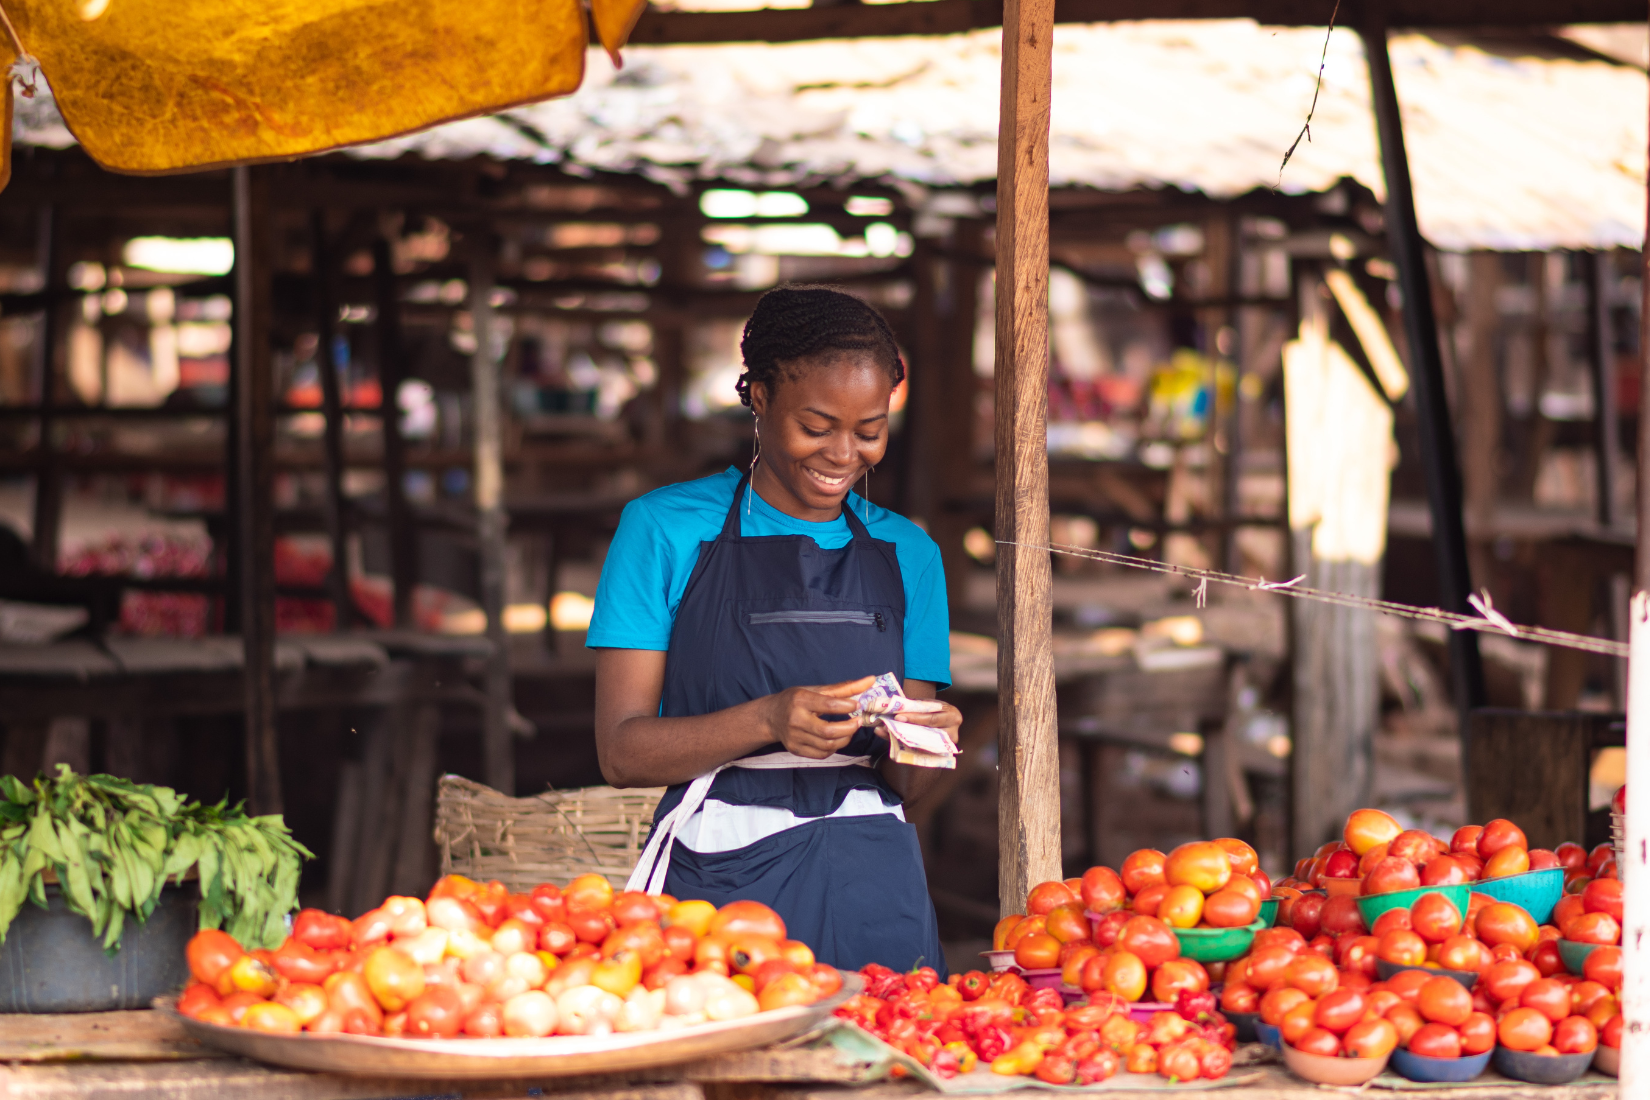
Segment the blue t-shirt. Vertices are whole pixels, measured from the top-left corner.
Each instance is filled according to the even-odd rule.
[[[588,647],[667,651],[676,613],[697,560],[701,543],[717,539],[742,474],[732,467],[721,474],[661,488],[628,503],[604,564],[586,642]],[[905,677],[946,686],[950,684],[949,622],[945,582],[939,549],[930,537],[912,522],[850,493],[847,501],[873,538],[894,544],[906,596],[905,633]],[[741,502],[741,534],[752,537],[808,534],[823,549],[842,549],[852,536],[844,516],[823,524],[794,518],[769,505],[758,493],[751,492],[748,516]]]

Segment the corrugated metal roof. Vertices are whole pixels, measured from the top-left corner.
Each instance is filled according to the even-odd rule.
[[[978,183],[995,177],[1000,31],[948,37],[629,49],[622,72],[593,50],[582,89],[569,97],[355,149],[354,155],[523,158],[581,169],[635,172],[668,183],[718,179],[771,187],[875,179],[937,187]],[[1601,62],[1507,58],[1406,34],[1391,41],[1422,230],[1440,248],[1509,250],[1640,245],[1644,235],[1649,88],[1643,70]],[[1056,26],[1051,171],[1054,184],[1112,189],[1173,187],[1225,197],[1279,184],[1279,161],[1307,114],[1324,39],[1322,30],[1268,28],[1239,20]],[[1313,128],[1280,179],[1285,192],[1319,191],[1351,176],[1380,194],[1383,188],[1361,42],[1348,30],[1332,36]]]

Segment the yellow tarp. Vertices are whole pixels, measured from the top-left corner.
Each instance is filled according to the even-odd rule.
[[[301,156],[393,136],[445,122],[570,93],[581,83],[587,43],[585,13],[574,0],[131,0],[1,0],[25,48],[38,60],[69,129],[98,164],[129,173],[163,173]],[[594,0],[592,12],[604,45],[616,55],[646,0]],[[8,64],[13,52],[0,40]]]

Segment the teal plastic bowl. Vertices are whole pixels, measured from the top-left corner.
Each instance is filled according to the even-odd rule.
[[[1602,945],[1559,939],[1557,943],[1559,953],[1567,971],[1576,977],[1584,976],[1584,964],[1593,951]]]
[[[1503,902],[1515,903],[1527,911],[1539,925],[1548,923],[1554,908],[1563,895],[1564,868],[1558,867],[1500,878],[1482,880],[1472,885],[1473,891]]]
[[[1397,908],[1407,909],[1412,907],[1420,898],[1429,893],[1438,893],[1445,896],[1465,918],[1468,911],[1472,887],[1471,883],[1447,886],[1425,886],[1409,890],[1362,896],[1357,899],[1358,907],[1367,928],[1372,928],[1379,917],[1389,910]]]
[[[1248,952],[1253,943],[1256,934],[1266,926],[1264,919],[1258,919],[1249,925],[1236,928],[1191,928],[1174,930],[1180,945],[1180,956],[1202,962],[1221,962],[1239,958]]]
[[[1281,902],[1280,898],[1271,898],[1262,902],[1259,917],[1265,928],[1275,927],[1278,913]]]

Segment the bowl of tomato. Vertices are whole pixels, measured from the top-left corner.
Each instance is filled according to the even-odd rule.
[[[1504,1076],[1528,1083],[1546,1085],[1566,1084],[1580,1077],[1593,1063],[1596,1051],[1592,1050],[1571,1054],[1543,1054],[1527,1051],[1517,1051],[1498,1044],[1493,1053],[1493,1067]]]
[[[1495,900],[1516,904],[1528,912],[1538,925],[1548,923],[1554,908],[1563,895],[1564,867],[1554,867],[1498,878],[1484,879],[1472,884],[1472,889]]]
[[[1423,896],[1430,893],[1442,894],[1464,917],[1468,914],[1473,884],[1425,886],[1404,890],[1360,896],[1357,900],[1358,909],[1367,927],[1373,928],[1378,918],[1390,909],[1410,909]]]
[[[1249,951],[1257,933],[1266,927],[1264,920],[1258,919],[1251,924],[1233,928],[1178,928],[1173,931],[1180,944],[1180,956],[1200,962],[1221,962],[1239,958]]]
[[[1567,971],[1574,976],[1583,976],[1585,964],[1589,956],[1603,944],[1599,944],[1559,939],[1557,943],[1557,949]]]
[[[1407,970],[1418,970],[1431,975],[1448,977],[1454,979],[1470,992],[1478,981],[1479,976],[1477,972],[1448,969],[1436,966],[1395,963],[1384,959],[1377,959],[1375,964],[1378,980],[1387,982],[1397,973]]]
[[[1411,1081],[1433,1083],[1459,1083],[1473,1080],[1482,1074],[1491,1059],[1492,1051],[1485,1051],[1477,1055],[1464,1055],[1453,1058],[1423,1056],[1401,1047],[1391,1053],[1391,1067],[1397,1074]]]
[[[1287,1043],[1282,1043],[1282,1051],[1286,1065],[1298,1076],[1312,1083],[1334,1086],[1356,1086],[1365,1084],[1380,1074],[1387,1066],[1390,1055],[1367,1058],[1357,1058],[1309,1053],[1298,1049]]]
[[[1268,928],[1276,926],[1277,915],[1281,904],[1281,898],[1273,897],[1262,901],[1258,920],[1262,921],[1264,927]]]

